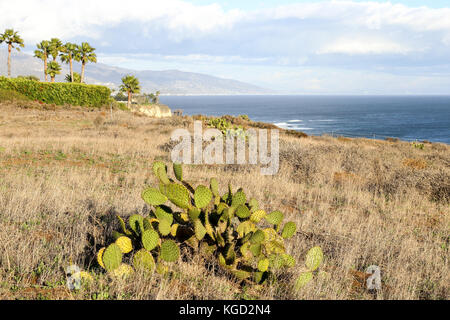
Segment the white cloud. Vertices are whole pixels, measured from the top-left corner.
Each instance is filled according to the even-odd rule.
[[[365,54],[406,54],[414,50],[398,43],[393,42],[388,40],[380,39],[352,39],[351,37],[339,39],[330,44],[326,45],[322,48],[317,51],[318,54],[335,54],[333,53],[342,54],[358,55]]]

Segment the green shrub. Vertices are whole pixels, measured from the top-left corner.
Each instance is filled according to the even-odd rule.
[[[269,214],[260,208],[257,199],[248,199],[242,188],[234,193],[230,184],[224,195],[219,194],[219,187],[217,179],[211,179],[210,186],[199,186],[195,188],[183,179],[182,167],[178,164],[172,165],[176,180],[169,178],[167,168],[163,162],[158,161],[153,164],[153,170],[160,183],[158,187],[149,187],[142,192],[142,200],[154,208],[148,216],[132,215],[127,223],[118,215],[121,230],[114,233],[115,242],[100,250],[97,255],[98,263],[113,276],[122,269],[131,272],[135,270],[144,270],[164,273],[168,271],[168,263],[176,262],[181,257],[180,246],[188,246],[205,256],[205,258],[215,260],[222,269],[240,280],[260,284],[277,280],[276,274],[294,266],[296,260],[286,252],[285,241],[295,235],[297,227],[294,222],[284,222],[284,214],[277,210]],[[315,272],[321,263],[323,255],[319,247],[315,247],[307,257],[308,272]]]
[[[3,102],[23,101],[29,101],[29,99],[24,95],[13,90],[3,89],[0,88],[0,103]]]
[[[4,77],[0,77],[0,89],[13,90],[22,94],[33,100],[37,100],[44,103],[51,104],[62,105],[66,104],[78,106],[100,107],[109,103],[111,93],[110,89],[104,86],[94,85],[90,85],[75,83],[50,83],[40,82],[19,78],[15,79],[11,79]]]

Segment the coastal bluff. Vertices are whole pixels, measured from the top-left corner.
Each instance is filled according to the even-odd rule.
[[[131,112],[154,118],[163,118],[172,117],[172,112],[170,108],[166,105],[160,104],[153,104],[149,105],[132,105],[130,109],[132,111]]]

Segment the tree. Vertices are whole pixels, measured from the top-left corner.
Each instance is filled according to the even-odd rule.
[[[8,58],[7,62],[8,68],[8,77],[11,77],[11,52],[14,47],[17,51],[20,51],[20,47],[24,47],[23,39],[19,36],[17,32],[12,29],[6,29],[4,33],[0,35],[0,44],[4,42],[8,45]]]
[[[81,61],[78,52],[78,46],[75,44],[68,42],[61,48],[61,52],[60,57],[62,62],[67,63],[70,65],[70,81],[67,82],[81,82],[79,81],[75,81],[73,69],[73,60],[77,61]]]
[[[44,61],[44,76],[46,83],[47,81],[47,71],[48,57],[50,54],[50,42],[46,40],[42,41],[36,45],[38,49],[34,51],[34,56]]]
[[[47,71],[51,78],[51,82],[54,83],[56,75],[60,74],[61,72],[61,67],[56,61],[52,61],[48,63],[48,69]]]
[[[53,61],[57,61],[56,60],[63,47],[62,41],[57,38],[52,38],[51,40],[50,38],[49,51],[50,55],[53,57]]]
[[[71,73],[73,74],[66,74],[65,79],[66,82],[73,83],[80,83],[81,81],[81,77],[79,73],[75,72]]]
[[[160,91],[156,91],[156,93],[155,94],[151,93],[149,96],[151,100],[152,103],[155,104],[159,104],[159,99]]]
[[[128,108],[130,108],[131,104],[132,94],[139,93],[140,91],[140,87],[139,80],[135,77],[131,75],[128,75],[122,78],[122,84],[120,87],[120,92],[126,92],[128,95]]]
[[[82,84],[84,81],[85,69],[85,65],[89,62],[97,63],[97,58],[95,52],[94,54],[95,48],[91,47],[88,42],[83,42],[80,47],[79,45],[78,47],[77,54],[82,64],[81,73],[81,80]]]

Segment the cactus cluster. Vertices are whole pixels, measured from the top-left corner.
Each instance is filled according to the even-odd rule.
[[[284,241],[292,237],[296,232],[296,224],[292,222],[285,222],[284,215],[280,210],[268,213],[261,209],[256,199],[248,199],[242,188],[233,193],[231,184],[223,195],[219,193],[218,179],[212,178],[209,186],[200,185],[195,188],[183,179],[182,167],[178,164],[173,164],[173,170],[176,180],[169,178],[167,166],[162,162],[153,163],[153,171],[159,181],[159,188],[149,187],[142,192],[142,199],[153,208],[148,217],[133,215],[128,220],[128,225],[118,216],[122,231],[113,233],[116,241],[98,252],[98,263],[109,272],[125,274],[133,269],[164,270],[165,263],[178,261],[180,254],[179,244],[187,245],[209,258],[216,259],[220,266],[239,279],[260,283],[265,282],[275,271],[294,266],[296,262],[291,255],[287,254]],[[130,254],[131,265],[122,263],[123,257]],[[313,261],[308,263],[313,267],[318,263]]]

